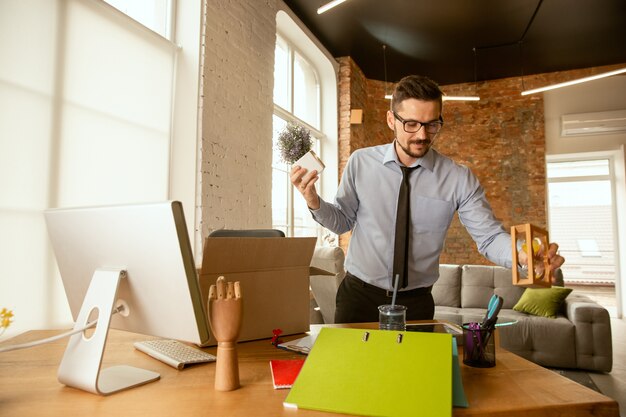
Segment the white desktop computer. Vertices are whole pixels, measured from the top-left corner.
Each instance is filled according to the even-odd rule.
[[[181,203],[170,201],[161,203],[47,210],[44,214],[50,237],[76,329],[82,328],[94,318],[98,320],[94,332],[80,332],[71,337],[58,371],[59,381],[69,386],[104,395],[150,382],[160,378],[158,373],[123,365],[100,369],[109,327],[143,334],[192,342],[203,346],[209,339],[209,325],[202,303],[196,270]]]

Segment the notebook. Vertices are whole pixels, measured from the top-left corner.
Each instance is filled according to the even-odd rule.
[[[286,359],[284,360],[270,360],[270,368],[274,389],[282,389],[291,388],[297,377],[304,363],[304,359]]]
[[[317,332],[312,332],[306,336],[286,342],[277,345],[279,348],[303,354],[308,355],[319,333]]]

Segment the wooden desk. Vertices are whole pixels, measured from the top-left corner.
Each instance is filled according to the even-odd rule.
[[[161,374],[161,380],[143,386],[104,397],[69,388],[59,383],[56,378],[57,368],[66,346],[65,340],[29,349],[0,354],[0,416],[52,417],[57,416],[210,416],[214,417],[231,416],[254,417],[270,416],[305,417],[342,415],[304,410],[284,409],[282,403],[289,390],[273,390],[268,361],[272,359],[302,358],[302,356],[273,347],[268,340],[240,343],[239,349],[241,389],[231,392],[217,392],[213,389],[215,364],[205,364],[178,371],[134,349],[132,343],[147,337],[111,329],[104,359],[104,367],[119,364],[127,364],[156,371]],[[489,369],[479,369],[467,367],[461,363],[461,373],[470,408],[453,408],[453,416],[607,416],[618,417],[618,404],[613,400],[504,350],[497,350],[497,366]],[[58,333],[54,331],[32,331],[11,339],[10,344],[35,340]],[[208,352],[215,353],[215,348],[207,348]]]

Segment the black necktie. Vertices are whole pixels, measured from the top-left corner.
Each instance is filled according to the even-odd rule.
[[[408,284],[408,264],[410,217],[410,196],[409,175],[416,167],[410,167],[400,166],[403,176],[398,197],[394,253],[393,270],[392,285],[395,281],[396,275],[399,275],[399,288],[405,288]]]

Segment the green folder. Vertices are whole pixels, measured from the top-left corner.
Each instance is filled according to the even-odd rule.
[[[453,345],[452,368],[453,370],[452,374],[453,388],[453,406],[466,408],[470,406],[465,395],[460,370],[458,349],[457,342],[455,338],[452,339]]]
[[[285,402],[285,406],[324,411],[369,416],[425,416],[429,417],[452,416],[452,360],[453,350],[452,335],[439,333],[404,332],[323,327]]]

